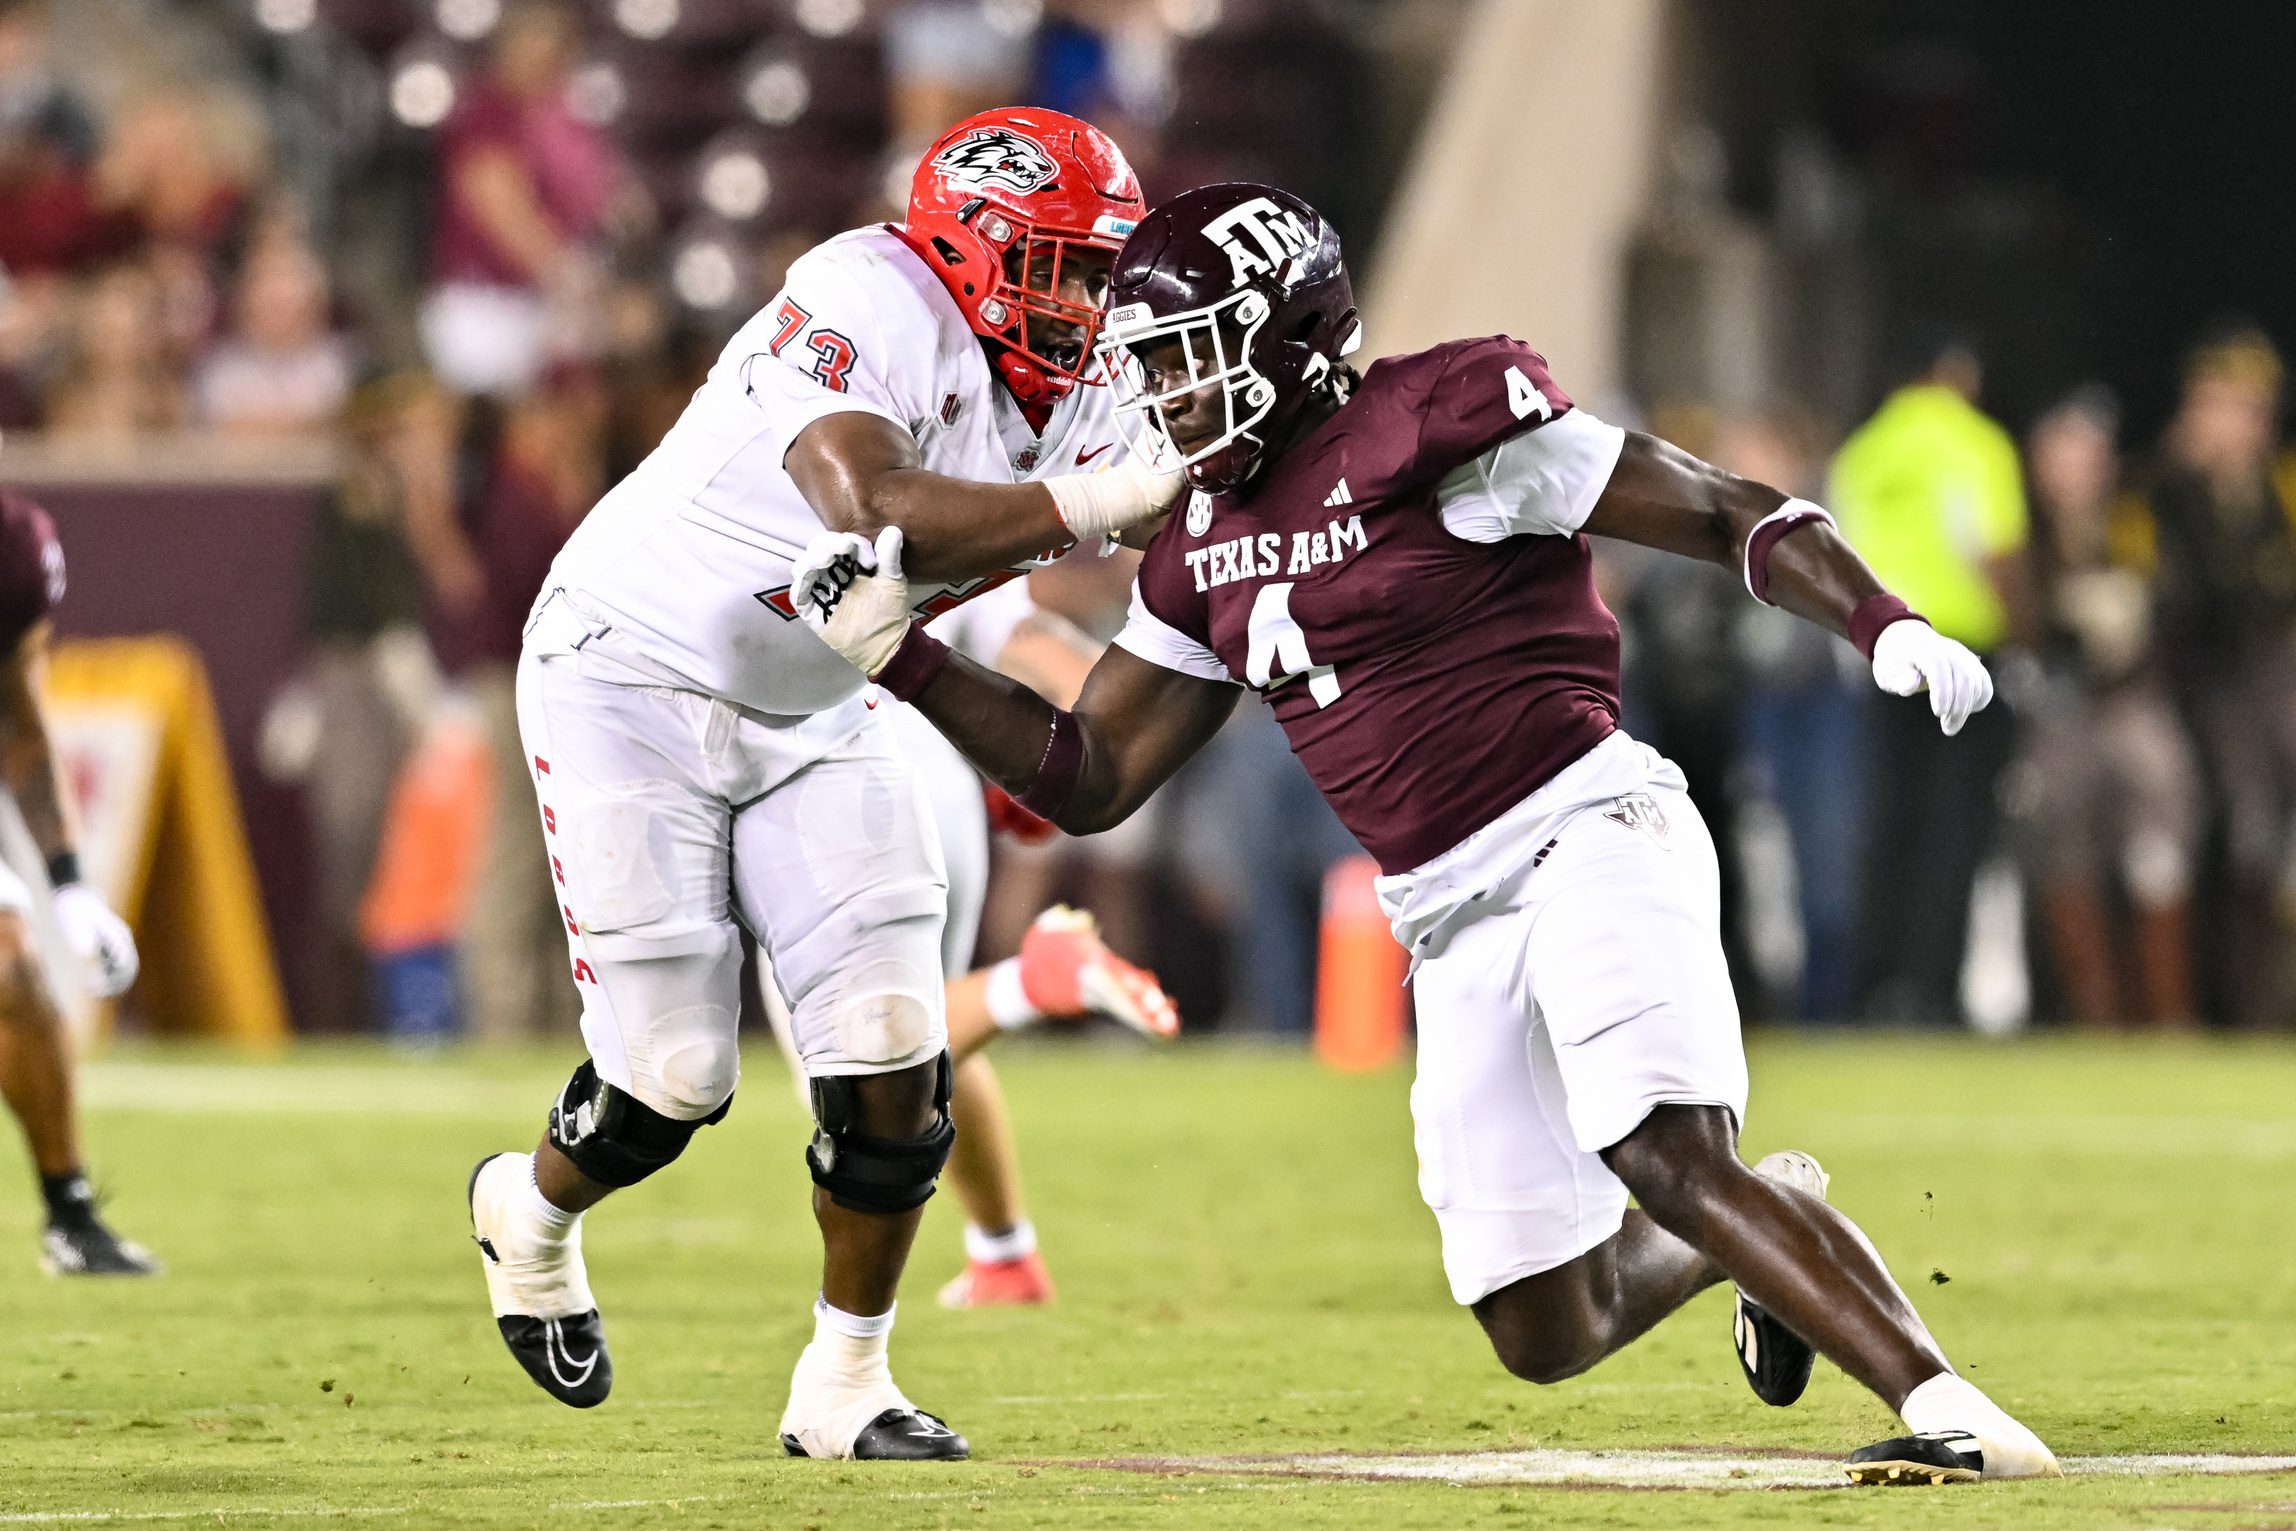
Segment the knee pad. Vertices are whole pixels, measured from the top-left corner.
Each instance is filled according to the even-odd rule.
[[[548,1139],[586,1178],[611,1187],[633,1185],[677,1159],[697,1130],[723,1120],[730,1110],[730,1093],[707,1117],[684,1121],[662,1114],[626,1092],[598,1078],[593,1062],[586,1059],[576,1070],[549,1116]]]
[[[826,1076],[813,1079],[810,1087],[817,1129],[805,1156],[814,1181],[841,1207],[866,1214],[893,1215],[911,1211],[929,1199],[954,1144],[955,1132],[949,1109],[953,1077],[951,1057],[945,1050],[935,1062],[935,1105],[938,1120],[925,1135],[908,1141],[867,1137],[857,1132],[858,1104],[855,1076]]]

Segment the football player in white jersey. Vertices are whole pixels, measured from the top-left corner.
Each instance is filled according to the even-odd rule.
[[[1181,478],[1124,462],[1105,388],[1088,381],[1110,263],[1143,208],[1138,183],[1117,147],[1089,124],[1049,111],[1008,109],[968,119],[937,140],[918,166],[906,221],[841,234],[793,263],[784,290],[737,333],[662,444],[599,503],[561,552],[528,626],[517,682],[521,730],[565,915],[589,1054],[562,1092],[536,1149],[482,1160],[468,1188],[474,1230],[502,1338],[539,1386],[577,1408],[604,1401],[612,1372],[579,1246],[582,1213],[675,1160],[698,1128],[723,1118],[734,1093],[741,930],[753,932],[769,956],[811,1087],[817,1130],[806,1154],[825,1254],[815,1333],[796,1366],[780,1433],[793,1456],[943,1460],[968,1454],[964,1438],[913,1406],[892,1380],[886,1351],[900,1274],[953,1138],[941,957],[948,877],[930,812],[876,693],[796,616],[790,564],[823,529],[902,541],[920,616],[950,609],[1037,559],[1150,522],[1176,498]]]

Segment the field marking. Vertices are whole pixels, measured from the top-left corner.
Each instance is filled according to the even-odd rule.
[[[1628,1451],[1533,1449],[1512,1451],[1378,1455],[1323,1453],[1260,1457],[1122,1458],[1046,1462],[1040,1465],[1161,1473],[1196,1473],[1371,1481],[1437,1481],[1460,1485],[1566,1485],[1631,1489],[1847,1489],[1839,1457],[1793,1452],[1742,1454],[1690,1450]],[[2166,1453],[2063,1458],[2067,1476],[2135,1477],[2296,1473],[2296,1457],[2200,1453]]]
[[[247,1518],[383,1517],[414,1514],[412,1506],[321,1506],[303,1507],[215,1507],[193,1510],[151,1511],[94,1510],[0,1513],[0,1524],[55,1524],[110,1523]],[[728,1500],[737,1496],[729,1493],[656,1498],[558,1502],[547,1506],[550,1511],[571,1511],[663,1507]]]
[[[413,1511],[406,1506],[317,1506],[300,1508],[282,1507],[212,1507],[198,1510],[138,1511],[102,1510],[0,1513],[0,1524],[112,1523],[249,1518],[373,1517],[408,1515]]]

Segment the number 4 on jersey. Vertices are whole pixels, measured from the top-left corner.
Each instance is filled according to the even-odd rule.
[[[1523,419],[1535,416],[1543,422],[1553,418],[1553,406],[1540,389],[1517,366],[1510,366],[1505,374],[1509,407],[1516,418]]]
[[[1318,707],[1327,707],[1343,693],[1333,665],[1316,665],[1309,653],[1304,632],[1289,610],[1289,599],[1295,583],[1287,581],[1265,585],[1258,591],[1248,623],[1247,682],[1265,692],[1305,677],[1310,695]]]

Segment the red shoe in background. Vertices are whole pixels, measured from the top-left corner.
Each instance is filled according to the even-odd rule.
[[[937,1299],[940,1306],[953,1310],[1000,1306],[1039,1306],[1051,1302],[1055,1294],[1053,1284],[1039,1252],[1004,1261],[969,1261],[966,1269],[942,1288]]]

